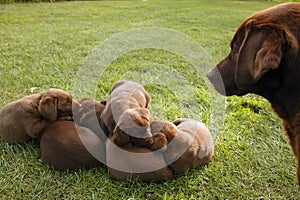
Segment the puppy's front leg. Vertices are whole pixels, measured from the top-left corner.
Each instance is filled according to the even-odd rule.
[[[25,124],[25,130],[28,135],[33,138],[36,139],[40,137],[41,133],[44,129],[49,123],[49,121],[45,119],[41,118],[43,119],[38,119],[34,120],[29,123]]]
[[[130,136],[124,132],[118,127],[116,127],[113,133],[112,140],[115,144],[121,147],[128,148],[132,146],[131,139],[130,141]]]

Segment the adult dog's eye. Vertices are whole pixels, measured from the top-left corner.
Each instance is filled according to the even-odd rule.
[[[231,56],[232,58],[236,58],[238,56],[238,52],[236,51],[232,51]]]

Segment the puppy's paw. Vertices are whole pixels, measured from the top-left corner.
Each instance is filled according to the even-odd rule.
[[[147,137],[146,139],[145,137],[145,142],[146,146],[152,146],[154,144],[154,140],[153,137]]]
[[[162,150],[162,151],[166,150],[168,143],[168,141],[166,137],[163,133],[158,133],[154,135],[153,138],[154,143],[151,145],[150,149],[155,151],[158,150]]]
[[[57,120],[60,121],[73,121],[74,120],[72,116],[60,116],[62,117],[58,117]]]

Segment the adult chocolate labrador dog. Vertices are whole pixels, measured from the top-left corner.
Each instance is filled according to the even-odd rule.
[[[298,160],[298,181],[300,185],[300,81],[299,77],[300,73],[300,54],[299,50],[300,32],[300,3],[284,3],[256,13],[251,16],[242,23],[236,32],[231,42],[231,50],[228,56],[221,61],[217,66],[210,71],[207,75],[213,84],[216,90],[225,95],[244,95],[248,93],[255,93],[269,100],[274,110],[283,121],[283,125],[287,136],[288,137],[293,151]]]

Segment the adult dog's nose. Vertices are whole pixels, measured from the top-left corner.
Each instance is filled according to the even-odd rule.
[[[208,79],[213,83],[211,84],[214,84],[216,77],[216,73],[220,73],[217,71],[219,71],[217,67],[212,68],[209,72],[208,71],[206,75]]]
[[[223,80],[219,70],[217,67],[215,67],[211,69],[206,75],[209,80],[210,80],[214,87],[220,94],[225,95],[226,95],[226,93]]]

